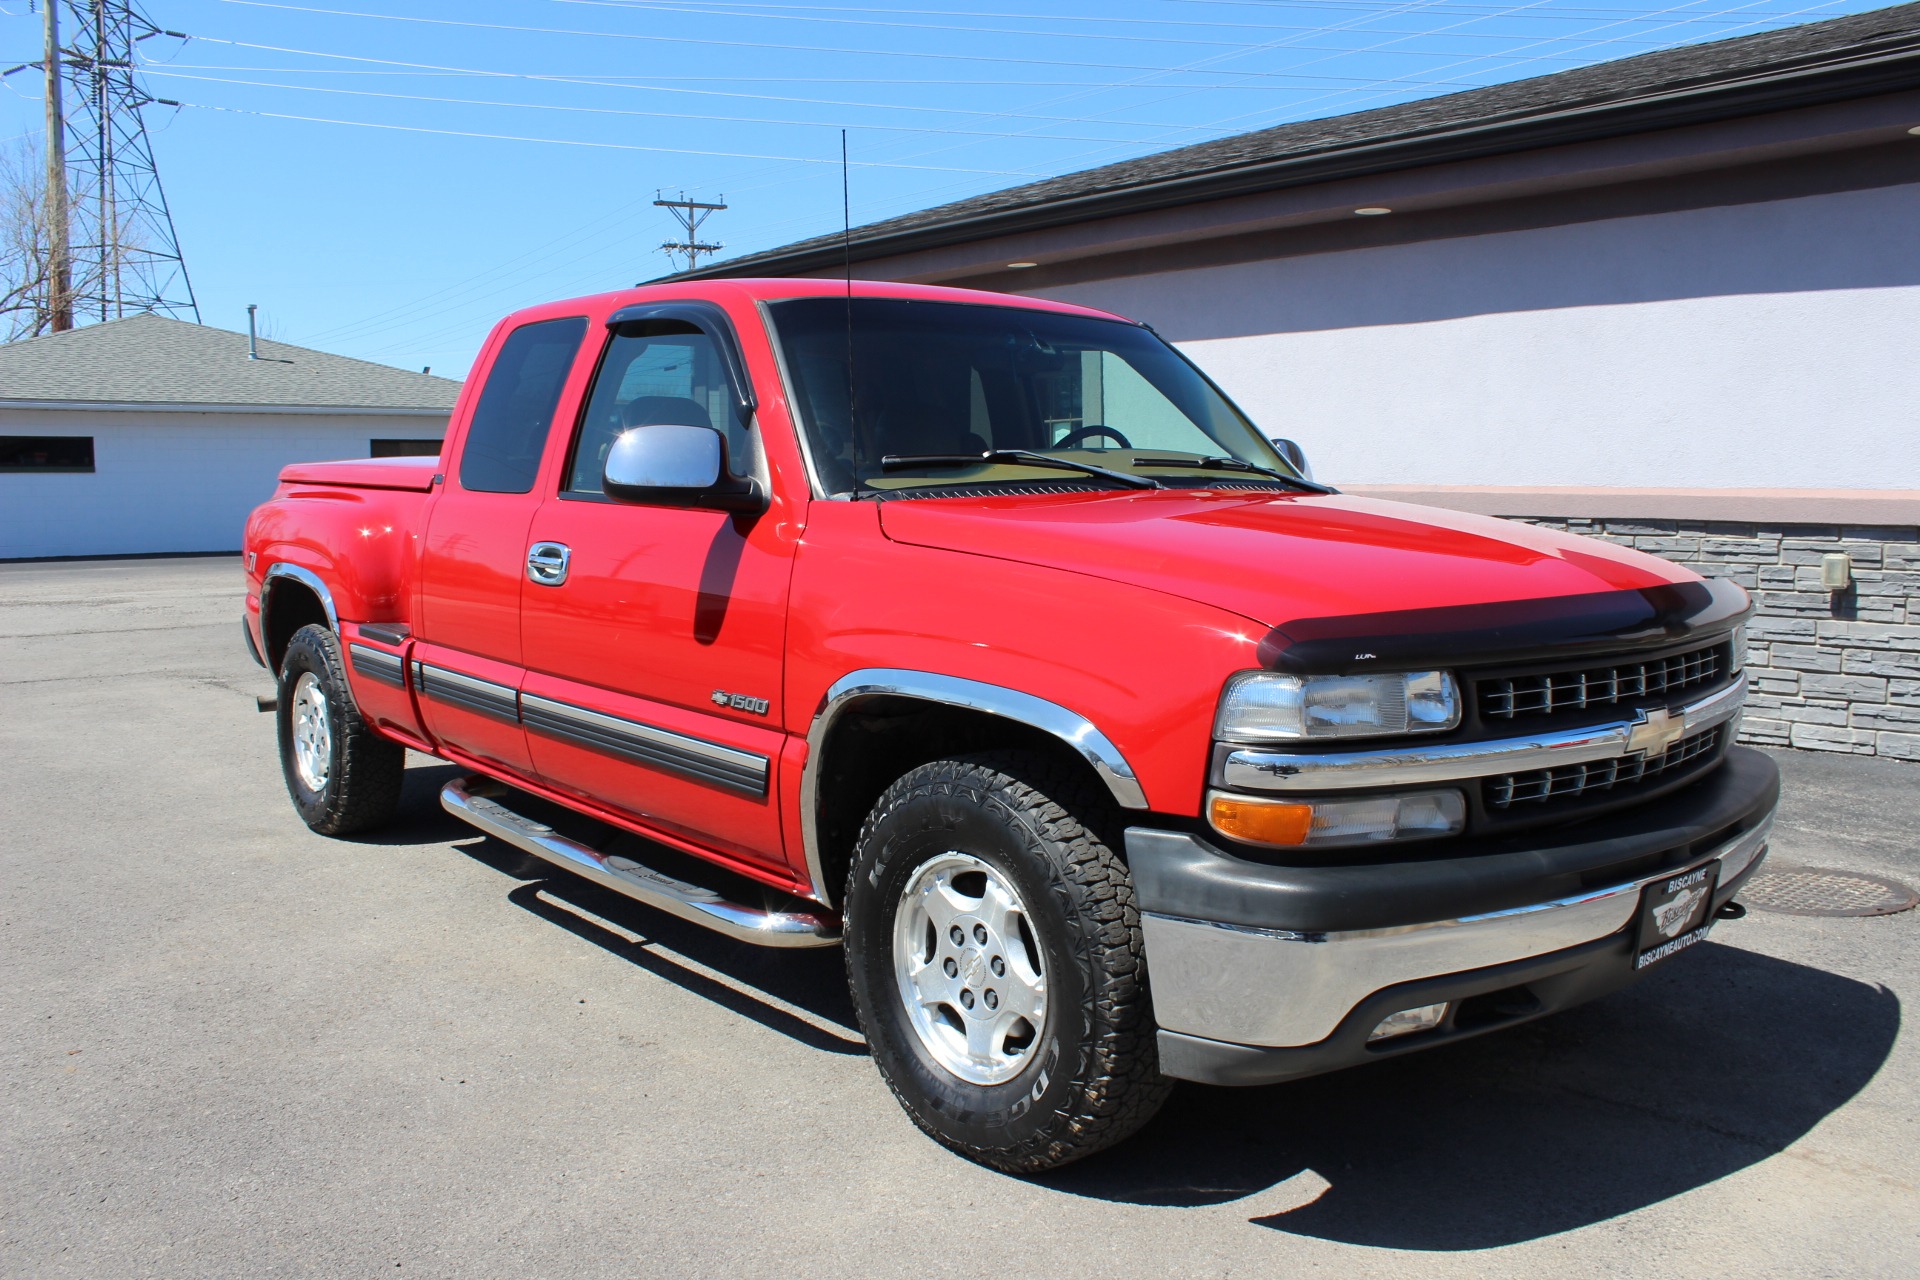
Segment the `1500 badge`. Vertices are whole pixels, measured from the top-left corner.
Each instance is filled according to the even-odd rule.
[[[770,705],[768,700],[738,693],[729,693],[723,690],[714,690],[710,698],[716,706],[744,711],[761,716],[766,716],[769,712]]]

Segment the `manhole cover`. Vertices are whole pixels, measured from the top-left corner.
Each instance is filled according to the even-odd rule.
[[[1740,900],[1751,907],[1771,912],[1808,916],[1849,917],[1887,915],[1913,908],[1920,897],[1913,889],[1893,881],[1853,872],[1811,867],[1766,867],[1757,872],[1739,894]]]

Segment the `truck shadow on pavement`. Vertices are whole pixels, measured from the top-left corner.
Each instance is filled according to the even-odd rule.
[[[865,1056],[868,1050],[857,1029],[838,950],[772,950],[732,940],[634,902],[564,871],[531,860],[537,878],[510,891],[508,901],[653,974],[811,1048],[837,1054]],[[490,863],[494,852],[503,850],[509,859],[525,856],[488,838],[491,849],[464,847],[467,855]],[[600,920],[639,936],[636,942]]]
[[[1254,1225],[1297,1235],[1386,1248],[1451,1252],[1513,1244],[1602,1222],[1693,1190],[1778,1154],[1858,1093],[1887,1059],[1900,1028],[1900,1002],[1892,991],[1791,962],[1709,942],[1622,992],[1534,1023],[1418,1054],[1290,1084],[1242,1090],[1183,1084],[1146,1131],[1109,1152],[1029,1182],[1050,1191],[1121,1203],[1244,1213]],[[507,901],[650,973],[823,1053],[865,1055],[837,950],[767,951],[640,905],[476,831],[438,808],[438,789],[461,770],[436,765],[409,769],[402,816],[381,843],[446,844],[517,882]]]
[[[1888,1056],[1900,1026],[1900,1004],[1893,992],[1813,968],[1711,943],[1625,991],[1545,1020],[1444,1048],[1291,1084],[1244,1090],[1183,1085],[1153,1125],[1128,1144],[1035,1182],[1063,1192],[1126,1203],[1199,1206],[1245,1201],[1252,1223],[1278,1231],[1352,1244],[1431,1251],[1479,1249],[1522,1242],[1610,1219],[1706,1185],[1779,1153],[1865,1087]]]
[[[508,902],[652,974],[814,1049],[837,1054],[864,1056],[868,1053],[855,1021],[838,949],[771,950],[739,942],[635,902],[481,832],[442,810],[438,798],[441,786],[467,772],[455,765],[416,765],[407,769],[400,819],[371,838],[374,843],[412,845],[442,843],[520,883],[507,894]]]

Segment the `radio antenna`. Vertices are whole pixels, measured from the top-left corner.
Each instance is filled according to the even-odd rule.
[[[849,438],[855,445],[854,478],[856,489],[864,486],[864,478],[859,474],[860,460],[856,398],[850,247],[850,189],[847,129],[841,128],[840,133],[842,157],[843,213],[843,274],[845,285],[846,356],[849,423]]]

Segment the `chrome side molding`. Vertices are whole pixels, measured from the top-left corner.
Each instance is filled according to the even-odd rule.
[[[524,692],[520,696],[521,719],[529,730],[588,749],[659,769],[677,773],[708,785],[733,790],[758,799],[766,795],[770,773],[770,759],[762,754],[740,750],[648,724],[590,710]]]
[[[828,914],[777,912],[730,901],[714,891],[673,878],[627,858],[606,855],[577,842],[479,792],[504,787],[476,776],[449,781],[440,793],[443,808],[482,831],[625,896],[739,940],[763,946],[790,948],[835,946],[841,941],[839,923]]]
[[[354,672],[369,679],[398,688],[404,688],[406,684],[404,671],[400,657],[357,643],[350,642],[348,646],[349,660]]]
[[[426,697],[482,715],[510,723],[517,723],[520,719],[518,691],[509,686],[467,675],[415,659],[412,663],[416,691]]]
[[[1213,785],[1245,791],[1315,791],[1425,784],[1473,779],[1495,774],[1525,772],[1626,756],[1640,751],[1651,719],[1646,714],[1635,720],[1622,720],[1585,728],[1487,741],[1409,746],[1386,750],[1314,753],[1278,751],[1216,743],[1212,773]],[[1747,693],[1747,676],[1743,672],[1726,688],[1672,712],[1653,713],[1674,727],[1673,737],[1686,736],[1737,718]]]

